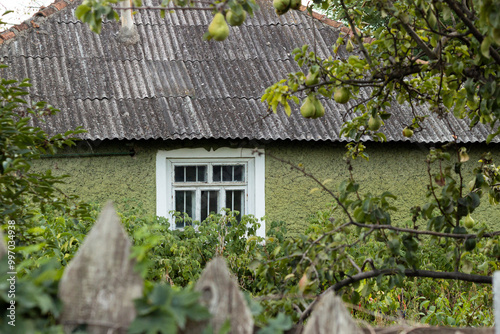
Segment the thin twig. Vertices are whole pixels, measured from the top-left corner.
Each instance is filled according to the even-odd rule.
[[[210,11],[214,10],[214,7],[167,7],[155,6],[137,7],[131,6],[133,7],[112,7],[112,9],[117,10],[163,10],[167,11],[174,10],[210,10]]]

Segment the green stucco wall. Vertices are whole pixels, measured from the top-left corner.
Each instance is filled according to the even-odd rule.
[[[71,176],[65,179],[66,184],[61,187],[65,192],[77,195],[87,201],[103,204],[109,200],[114,201],[121,210],[127,206],[144,209],[148,214],[154,215],[156,202],[155,183],[155,154],[156,150],[145,143],[132,146],[128,143],[116,141],[107,141],[87,143],[80,141],[76,147],[57,154],[90,154],[95,153],[100,154],[122,152],[128,152],[133,148],[137,154],[133,156],[109,156],[87,157],[55,158],[46,158],[36,162],[33,170],[41,170],[52,169],[53,174],[58,175],[66,174]]]
[[[378,195],[387,190],[398,197],[393,203],[400,209],[392,215],[393,223],[402,223],[411,219],[410,208],[425,203],[425,195],[429,179],[425,162],[429,150],[428,146],[420,144],[392,143],[368,143],[367,153],[370,157],[369,161],[358,159],[352,161],[354,178],[361,185],[360,192]],[[297,171],[292,171],[276,159],[266,158],[267,177],[266,182],[266,210],[268,220],[282,220],[288,223],[289,232],[296,233],[304,230],[305,224],[316,211],[327,209],[332,202],[331,197],[324,192],[309,193],[310,189],[318,187],[315,183]],[[329,185],[334,188],[349,176],[346,162],[342,159],[346,149],[342,143],[326,143],[304,142],[302,143],[286,143],[267,145],[267,152],[283,159],[303,164],[307,172],[317,176],[318,180],[334,179]],[[483,221],[500,228],[500,206],[491,209],[487,201],[485,205],[480,206],[472,216],[478,221]],[[496,161],[500,161],[500,148],[486,145],[464,145],[470,152],[470,163],[466,164],[471,171],[483,152],[493,152]]]
[[[83,142],[65,153],[100,153],[129,151],[132,146],[135,151],[135,156],[116,156],[45,159],[36,162],[34,169],[39,171],[49,169],[55,174],[70,174],[63,189],[69,193],[74,193],[86,200],[102,203],[112,199],[120,208],[131,207],[140,207],[149,215],[155,215],[156,197],[156,175],[155,166],[156,152],[160,149],[164,150],[186,147],[228,147],[253,146],[244,142],[215,141],[166,142],[160,141],[105,141],[88,143]],[[322,191],[309,194],[311,189],[317,187],[312,180],[308,179],[281,162],[271,158],[270,154],[297,164],[302,163],[307,170],[321,180],[330,179],[334,180],[329,185],[334,188],[348,176],[347,166],[342,157],[346,151],[343,143],[294,142],[282,141],[262,144],[268,154],[266,158],[266,217],[267,221],[280,220],[287,222],[290,233],[294,234],[303,230],[308,220],[316,211],[326,209],[332,202],[330,197]],[[368,144],[369,162],[361,159],[353,161],[353,173],[355,178],[362,186],[361,191],[376,194],[389,191],[399,197],[394,204],[400,208],[393,216],[393,222],[404,222],[410,218],[409,210],[412,206],[424,204],[426,187],[428,180],[425,159],[429,149],[423,145],[399,143]],[[474,218],[500,228],[500,206],[493,209],[484,204],[474,213]],[[481,153],[488,151],[493,153],[496,161],[500,160],[500,148],[486,145],[465,145],[471,153],[471,161],[477,161]]]

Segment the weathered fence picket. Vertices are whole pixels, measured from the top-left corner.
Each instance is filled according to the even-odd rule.
[[[304,329],[304,334],[323,334],[338,333],[361,334],[364,333],[356,324],[350,315],[341,298],[337,296],[336,297],[332,291],[323,296],[314,308]]]
[[[133,269],[135,263],[130,257],[131,242],[118,217],[111,203],[108,203],[76,254],[65,270],[59,285],[59,296],[63,304],[63,311],[60,320],[68,333],[81,324],[87,324],[87,331],[92,334],[119,333],[126,333],[127,328],[135,317],[135,309],[133,300],[142,296],[143,280]]]
[[[85,325],[88,332],[94,334],[118,334],[126,333],[128,327],[136,315],[133,300],[142,296],[143,279],[133,270],[134,262],[130,257],[131,242],[112,205],[108,203],[73,259],[66,268],[59,286],[59,296],[63,304],[63,310],[59,320],[63,325],[66,333],[71,333],[78,325]],[[252,315],[243,295],[238,286],[236,280],[231,274],[223,258],[216,258],[208,263],[195,287],[201,294],[199,302],[207,308],[212,316],[210,320],[205,322],[188,321],[182,334],[199,334],[207,325],[211,327],[213,333],[218,333],[225,322],[229,321],[232,334],[253,334],[255,330]],[[305,326],[293,327],[288,334],[332,334],[391,333],[434,334],[494,334],[494,328],[454,328],[397,326],[390,328],[359,328],[340,299],[331,292],[323,296],[314,308]],[[494,279],[495,309],[496,319],[500,319],[500,273],[495,273]],[[0,257],[8,252],[0,230]]]
[[[201,292],[200,303],[208,309],[212,316],[209,322],[209,326],[213,328],[213,333],[218,333],[225,322],[229,320],[231,327],[231,333],[246,334],[252,334],[254,325],[253,317],[242,293],[239,288],[235,278],[231,274],[223,258],[218,257],[209,262],[203,272],[196,284],[195,290]],[[207,323],[189,323],[184,334],[197,334],[202,332]]]

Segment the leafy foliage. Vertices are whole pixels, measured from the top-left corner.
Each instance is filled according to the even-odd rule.
[[[19,242],[26,242],[30,236],[28,223],[33,214],[33,208],[39,207],[43,212],[48,205],[64,211],[72,211],[73,216],[80,216],[85,215],[85,205],[77,202],[77,196],[64,194],[57,186],[65,176],[53,176],[49,170],[44,174],[30,172],[32,161],[39,158],[42,153],[54,153],[58,148],[74,145],[75,135],[84,132],[79,129],[50,137],[42,130],[29,125],[30,117],[36,117],[54,114],[57,110],[44,102],[30,103],[23,99],[27,94],[25,88],[30,86],[27,79],[19,82],[2,78],[0,82],[0,221],[5,224],[8,219],[16,220],[18,229],[16,236]]]
[[[20,278],[9,274],[10,271],[5,256],[0,262],[0,304],[2,317],[0,321],[0,331],[4,333],[59,333],[63,334],[62,327],[56,325],[56,319],[61,310],[61,303],[57,297],[58,282],[62,274],[62,267],[56,260],[42,260],[38,261],[38,267],[27,275]],[[15,326],[8,325],[12,320]],[[14,313],[10,313],[12,308],[14,308]],[[15,304],[11,303],[15,300]]]
[[[159,10],[161,17],[165,16],[167,12],[175,10],[181,10],[185,7],[189,7],[193,10],[200,10],[212,12],[217,26],[223,25],[227,28],[227,23],[234,26],[241,25],[247,16],[247,12],[251,17],[258,8],[254,0],[240,0],[216,1],[209,3],[205,1],[191,0],[162,0],[159,7],[148,7],[149,10]],[[86,0],[75,10],[75,16],[83,22],[89,25],[90,29],[96,33],[101,33],[103,19],[112,20],[119,20],[118,8],[117,5],[121,0]],[[140,9],[142,5],[142,0],[133,0],[131,9]],[[221,41],[226,38],[219,39],[208,31],[203,37],[208,40],[213,39]],[[222,19],[222,23],[218,21]]]
[[[199,304],[198,300],[200,294],[189,289],[174,289],[168,285],[164,284],[162,285],[155,285],[144,297],[137,300],[135,302],[138,315],[129,328],[129,334],[136,334],[142,333],[153,334],[157,333],[168,334],[176,334],[178,329],[185,329],[187,318],[197,321],[205,320],[210,318],[210,314],[207,309]]]
[[[306,45],[293,51],[295,60],[305,71],[290,73],[287,79],[282,80],[267,89],[262,98],[275,113],[280,104],[290,115],[290,102],[299,103],[298,98],[304,93],[308,96],[322,95],[329,99],[342,90],[344,96],[352,101],[347,112],[353,114],[353,120],[343,124],[342,135],[354,139],[356,144],[348,146],[353,156],[358,156],[364,147],[360,140],[362,136],[368,135],[377,141],[385,141],[384,131],[370,125],[370,119],[386,120],[392,116],[386,111],[389,106],[396,104],[406,104],[412,111],[414,118],[406,120],[404,136],[411,137],[414,132],[421,131],[429,114],[427,110],[441,118],[453,117],[469,119],[471,129],[479,122],[491,126],[492,132],[487,141],[491,141],[499,132],[496,126],[500,115],[500,108],[498,99],[500,56],[500,13],[491,0],[462,2],[454,0],[434,1],[429,0],[409,1],[404,0],[394,1],[323,0],[315,2],[316,6],[331,12],[348,25],[351,32],[340,36],[334,45],[332,55],[324,59],[320,58]],[[307,82],[308,74],[319,71],[317,83]],[[368,99],[359,98],[362,91],[370,93]],[[456,141],[456,136],[449,141]]]

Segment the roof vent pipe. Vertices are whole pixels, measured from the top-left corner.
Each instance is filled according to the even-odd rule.
[[[120,2],[120,7],[125,9],[121,9],[121,18],[122,26],[119,32],[117,37],[120,42],[129,45],[136,44],[139,40],[139,36],[136,28],[133,21],[132,12],[132,0],[125,0]]]

